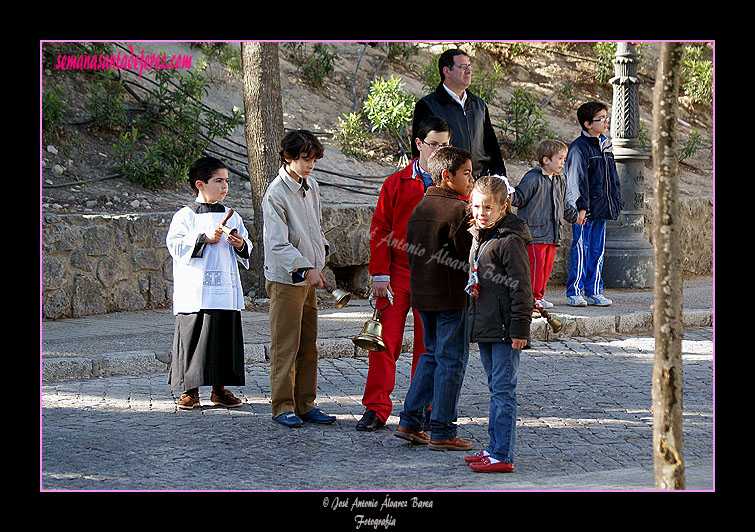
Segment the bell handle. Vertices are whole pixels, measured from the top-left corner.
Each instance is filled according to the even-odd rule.
[[[388,293],[389,295],[387,299],[389,300],[388,304],[384,307],[380,309],[377,309],[372,302],[375,298],[375,300],[378,299],[374,297],[374,293],[371,292],[368,299],[369,302],[371,307],[376,310],[382,311],[386,309],[392,304],[393,304],[393,296],[391,292],[389,291]]]

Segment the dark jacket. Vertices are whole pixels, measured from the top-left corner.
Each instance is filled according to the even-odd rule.
[[[574,140],[569,148],[564,168],[564,172],[567,178],[568,201],[575,205],[577,210],[586,210],[588,220],[616,220],[624,206],[621,194],[621,184],[617,171],[612,150],[611,139],[604,137],[593,137],[584,132],[581,136]]]
[[[465,288],[468,276],[468,257],[473,238],[468,231],[470,219],[466,211],[466,204],[450,189],[431,186],[417,206],[408,221],[406,239],[410,271],[410,304],[415,310],[430,311],[441,311],[466,308],[468,303]]]
[[[559,174],[548,177],[544,175],[540,167],[535,167],[526,173],[516,187],[512,199],[512,206],[517,207],[517,216],[526,222],[532,237],[532,244],[539,243],[560,245],[563,237],[563,220],[573,223],[577,221],[578,213],[574,206],[568,203],[566,198],[567,190],[565,177]]]
[[[467,90],[467,97],[464,108],[451,98],[441,82],[435,91],[420,99],[415,106],[412,130],[412,138],[416,138],[420,123],[426,117],[434,115],[443,117],[450,125],[453,132],[451,143],[454,147],[465,149],[472,154],[473,173],[475,177],[490,174],[506,175],[506,170],[499,144],[492,126],[487,106],[483,100]],[[417,157],[419,153],[414,141],[412,147],[413,157]]]
[[[484,249],[480,256],[478,266],[479,298],[470,298],[469,310],[470,342],[498,342],[511,343],[511,338],[529,339],[534,300],[532,294],[529,263],[526,245],[531,239],[529,230],[525,222],[513,214],[509,213],[493,227],[479,230],[474,226],[468,230],[475,237],[470,254],[470,265],[486,241],[493,239]]]

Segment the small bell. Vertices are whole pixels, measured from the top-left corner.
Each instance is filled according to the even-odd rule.
[[[543,308],[543,307],[536,303],[534,308],[540,313],[542,317],[546,318],[547,322],[551,328],[554,333],[558,333],[562,329],[564,325],[564,319],[552,315]]]
[[[374,309],[373,317],[364,324],[362,332],[353,339],[353,343],[359,347],[371,351],[384,351],[386,346],[382,338],[382,325],[379,320],[381,310],[385,310],[391,303],[380,309],[377,308],[372,305],[372,294],[370,297],[370,304]]]
[[[350,293],[344,290],[337,288],[333,288],[326,286],[326,288],[330,294],[331,298],[336,302],[336,308],[340,309],[344,307],[350,301],[351,295]]]

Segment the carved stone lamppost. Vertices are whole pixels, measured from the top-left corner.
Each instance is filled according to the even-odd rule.
[[[613,85],[613,107],[611,121],[611,133],[614,156],[621,185],[622,198],[625,204],[618,220],[607,222],[604,262],[602,272],[604,285],[608,287],[652,287],[654,278],[654,247],[644,238],[644,184],[643,167],[649,156],[642,147],[639,138],[640,123],[639,110],[639,85],[643,81],[637,77],[638,61],[635,46],[628,42],[619,42],[615,59],[615,76],[609,80]]]

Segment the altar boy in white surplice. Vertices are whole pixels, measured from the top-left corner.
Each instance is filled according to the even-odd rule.
[[[219,160],[212,157],[204,157],[194,162],[189,171],[189,182],[196,197],[195,201],[176,212],[169,227],[166,243],[173,260],[173,312],[175,316],[175,332],[168,381],[172,390],[184,392],[178,402],[178,408],[189,410],[199,405],[199,386],[212,386],[211,402],[216,405],[239,407],[242,402],[226,389],[226,385],[241,386],[245,384],[242,328],[240,312],[244,307],[238,262],[248,269],[252,243],[240,216],[220,203],[228,193],[228,168]]]

